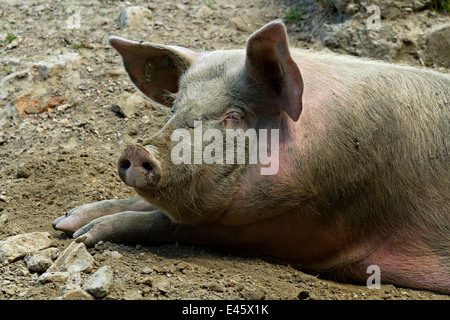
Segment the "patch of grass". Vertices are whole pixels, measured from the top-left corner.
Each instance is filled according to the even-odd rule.
[[[77,50],[81,48],[84,48],[85,46],[85,44],[84,43],[78,44],[76,43],[72,43],[72,45],[73,49]]]
[[[11,43],[15,38],[16,40],[17,36],[15,34],[8,32],[6,38],[6,40],[9,42],[7,43]]]
[[[448,0],[433,0],[432,3],[432,9],[437,12],[439,13],[441,12],[445,12],[450,13],[450,1]]]
[[[208,8],[212,9],[213,5],[211,0],[205,0],[205,4]]]
[[[294,7],[286,11],[284,11],[284,17],[287,21],[292,22],[300,21],[301,19],[302,8],[299,3],[296,3]]]
[[[12,72],[12,65],[10,64],[8,65],[4,65],[2,68],[3,71],[7,74],[13,73]]]

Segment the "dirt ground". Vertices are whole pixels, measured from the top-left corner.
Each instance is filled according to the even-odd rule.
[[[243,48],[250,33],[273,19],[284,18],[290,37],[291,46],[371,57],[448,71],[445,67],[426,55],[427,30],[450,21],[448,13],[444,11],[436,12],[426,0],[423,8],[412,7],[421,1],[397,1],[397,10],[382,17],[394,5],[382,7],[381,31],[371,35],[364,30],[364,23],[369,16],[364,8],[366,1],[279,1],[257,0],[129,1],[28,1],[0,0],[0,168],[0,240],[27,232],[48,231],[55,245],[61,252],[73,241],[70,237],[52,229],[51,221],[75,206],[101,200],[135,196],[134,191],[121,182],[116,172],[116,160],[126,145],[140,142],[163,125],[169,115],[169,110],[147,102],[134,106],[126,118],[114,106],[122,92],[135,92],[123,70],[120,58],[108,45],[106,40],[109,35],[118,35],[129,39],[179,45],[198,50]],[[83,281],[101,266],[110,265],[114,271],[112,287],[106,299],[299,299],[391,299],[396,300],[427,299],[450,299],[445,295],[382,284],[381,289],[370,289],[363,285],[338,283],[285,266],[249,257],[239,256],[207,248],[180,245],[146,246],[129,246],[105,243],[88,250],[96,261],[93,270],[82,274]],[[28,270],[23,259],[0,266],[0,299],[11,300],[60,299],[64,298],[64,286],[59,283],[37,284],[39,274]],[[136,28],[120,28],[119,15],[124,8],[132,5],[142,6],[151,10],[152,16]],[[63,54],[69,61],[46,72],[38,64]],[[80,8],[80,28],[71,30],[66,27],[74,5]],[[410,3],[409,7],[398,8],[399,4]]]

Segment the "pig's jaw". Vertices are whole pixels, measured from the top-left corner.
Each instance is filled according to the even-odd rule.
[[[169,216],[173,222],[191,225],[195,225],[201,223],[209,223],[217,220],[222,213],[224,209],[211,210],[211,208],[204,208],[200,202],[188,196],[189,192],[185,190],[189,187],[185,185],[166,185],[156,189],[142,189],[134,188],[137,193],[148,202]]]

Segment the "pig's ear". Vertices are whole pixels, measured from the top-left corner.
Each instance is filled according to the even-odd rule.
[[[108,38],[110,44],[122,57],[125,68],[131,80],[142,93],[152,100],[165,106],[172,107],[172,99],[169,93],[176,93],[178,90],[178,84],[180,76],[184,73],[197,58],[200,54],[182,47],[172,46],[168,46],[145,42],[137,42],[124,39],[120,37],[112,36]]]
[[[273,102],[277,108],[287,113],[294,121],[298,120],[302,110],[303,81],[298,67],[291,57],[288,44],[286,30],[284,24],[279,21],[273,21],[260,29],[251,35],[247,42],[245,69],[246,76],[264,91],[269,94],[268,99]]]

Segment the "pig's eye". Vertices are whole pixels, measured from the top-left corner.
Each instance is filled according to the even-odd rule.
[[[243,117],[244,116],[240,113],[236,111],[235,111],[228,113],[226,116],[225,121],[230,122],[236,122],[240,121]]]

